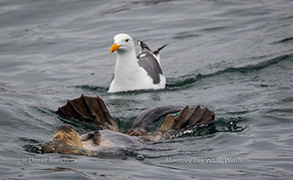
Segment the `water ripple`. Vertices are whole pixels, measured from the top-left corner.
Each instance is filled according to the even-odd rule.
[[[207,78],[219,76],[228,73],[248,73],[258,71],[284,61],[290,60],[293,58],[293,54],[288,54],[286,55],[282,55],[256,64],[252,64],[242,67],[229,67],[222,70],[217,71],[213,73],[207,74],[196,74],[198,75],[191,74],[182,76],[178,78],[167,78],[167,82],[166,89],[169,90],[176,90],[189,87],[196,83],[199,80],[205,79]]]

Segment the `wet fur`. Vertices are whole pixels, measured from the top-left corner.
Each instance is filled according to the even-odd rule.
[[[76,146],[82,148],[83,148],[83,146],[81,142],[78,133],[72,128],[73,127],[67,124],[63,124],[65,125],[60,125],[57,130],[54,136],[51,140],[52,141],[59,141],[61,143],[67,144],[71,146]]]
[[[65,124],[59,126],[54,136],[49,142],[42,145],[41,148],[44,153],[57,153],[66,154],[81,155],[94,156],[98,156],[98,152],[96,151],[92,151],[84,148],[82,144],[79,136],[77,132],[73,129],[71,125]]]
[[[200,108],[200,106],[193,107],[185,106],[187,107],[171,106],[159,107],[148,110],[136,118],[131,129],[126,135],[119,132],[116,123],[109,113],[109,112],[103,101],[100,97],[92,98],[83,95],[79,98],[71,101],[57,111],[57,114],[73,118],[74,117],[82,121],[86,119],[87,121],[100,126],[103,130],[91,132],[81,136],[75,131],[71,125],[65,124],[59,126],[53,138],[47,143],[42,146],[43,152],[48,153],[74,154],[92,156],[98,156],[103,148],[107,148],[115,149],[114,147],[140,146],[145,143],[141,140],[156,141],[170,137],[170,130],[175,131],[182,131],[186,128],[191,127],[194,125],[203,123],[208,124],[212,123],[212,122],[215,117],[215,113],[206,108]],[[160,118],[166,116],[166,117],[155,132],[151,132],[152,125],[160,120]]]

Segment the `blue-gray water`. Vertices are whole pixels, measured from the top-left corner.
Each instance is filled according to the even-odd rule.
[[[293,1],[289,0],[264,1],[260,0],[225,0],[163,1],[147,0],[143,1],[101,0],[0,0],[0,164],[0,178],[6,179],[193,179],[292,179],[293,161],[293,69]],[[145,159],[141,161],[132,156],[126,157],[101,158],[81,156],[69,156],[77,158],[75,163],[26,162],[33,159],[57,159],[65,156],[58,154],[40,154],[29,151],[24,147],[46,142],[52,137],[58,125],[67,122],[72,124],[79,133],[87,132],[91,128],[73,121],[59,118],[54,112],[69,99],[79,97],[81,93],[91,96],[99,95],[103,98],[111,113],[125,130],[137,115],[148,108],[165,105],[200,105],[208,107],[216,113],[216,121],[214,125],[198,132],[189,133],[177,138],[152,144],[137,150]],[[114,70],[116,55],[108,53],[115,34],[122,32],[128,33],[135,39],[143,40],[153,49],[167,43],[169,44],[161,53],[162,68],[167,79],[167,88],[159,91],[143,91],[114,94],[107,94],[107,89]]]

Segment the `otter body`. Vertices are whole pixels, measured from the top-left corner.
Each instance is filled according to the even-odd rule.
[[[99,151],[99,150],[109,148],[127,148],[132,146],[133,147],[139,147],[145,144],[143,140],[138,137],[134,136],[130,136],[122,133],[109,130],[101,130],[99,131],[91,132],[80,136],[81,142],[84,148],[87,149]]]
[[[73,129],[72,125],[64,124],[59,126],[53,138],[47,143],[41,146],[44,153],[50,153],[73,154],[92,156],[97,156],[101,153],[105,154],[106,152],[111,153],[117,152],[128,149],[130,147],[134,148],[135,147],[140,147],[146,144],[143,140],[136,136],[131,136],[122,133],[109,130],[103,130],[91,132],[79,136],[77,132]]]
[[[126,150],[129,148],[141,147],[146,145],[145,140],[152,141],[156,141],[170,137],[175,132],[182,131],[187,128],[193,127],[198,124],[211,124],[215,117],[215,113],[206,108],[200,108],[200,106],[192,107],[168,106],[153,108],[143,113],[137,117],[127,134],[120,133],[117,124],[110,114],[103,100],[99,97],[89,97],[82,95],[80,98],[69,100],[66,105],[58,109],[57,114],[64,117],[71,118],[81,121],[85,121],[92,124],[102,130],[93,131],[80,136],[78,134],[71,125],[65,124],[59,126],[54,136],[49,142],[41,146],[44,153],[80,154],[79,155],[95,156],[106,155],[105,152],[111,152],[115,154],[121,150]],[[159,122],[164,117],[165,117],[158,127],[152,133],[153,126]]]

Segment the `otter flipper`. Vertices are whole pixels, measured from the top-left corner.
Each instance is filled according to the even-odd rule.
[[[197,125],[202,124],[208,125],[212,123],[215,117],[215,113],[211,111],[207,108],[203,108],[203,110],[200,106],[192,107],[187,106],[177,115],[171,115],[171,114],[167,116],[157,131],[158,132],[164,133],[171,129],[180,131],[180,130]]]
[[[198,125],[211,125],[215,117],[215,113],[211,111],[207,108],[201,108],[200,106],[192,107],[187,106],[183,108],[178,106],[168,106],[155,108],[149,110],[137,117],[133,124],[131,130],[127,133],[133,136],[141,136],[148,140],[155,141],[159,140],[163,138],[167,138],[171,135],[167,132],[170,130],[174,130],[173,132],[183,131],[184,129],[191,128]],[[156,123],[162,116],[166,116],[165,118],[156,131],[150,134],[150,129],[154,123]]]
[[[73,118],[81,121],[85,121],[90,123],[94,123],[101,127],[103,129],[107,129],[115,131],[118,131],[118,127],[112,116],[110,114],[104,102],[99,96],[95,97],[91,97],[85,96],[82,93],[81,97],[72,100],[68,100],[67,104],[59,108],[57,112],[56,112],[58,115],[70,118]]]
[[[180,106],[161,106],[163,107],[158,107],[150,109],[144,112],[137,117],[134,121],[131,128],[128,133],[130,135],[134,135],[139,136],[146,135],[149,131],[150,133],[151,129],[156,122],[157,122],[163,117],[169,114],[179,112],[184,108]]]

